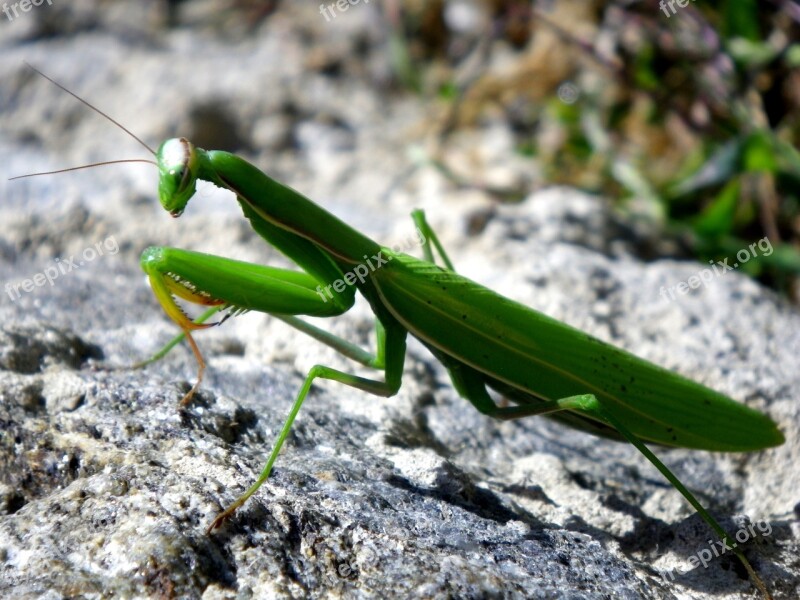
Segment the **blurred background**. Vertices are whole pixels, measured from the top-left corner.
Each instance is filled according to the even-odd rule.
[[[348,179],[348,165],[379,136],[392,136],[398,143],[393,157],[374,157],[377,180],[352,186],[390,202],[393,193],[417,196],[434,187],[459,188],[474,206],[464,226],[469,235],[478,235],[499,203],[521,202],[534,190],[555,184],[570,185],[611,200],[632,224],[643,222],[657,242],[640,249],[642,258],[670,256],[717,262],[767,235],[776,251],[740,268],[797,301],[798,297],[800,209],[800,6],[790,1],[729,0],[721,3],[636,1],[408,0],[329,2],[205,0],[121,2],[45,0],[25,12],[12,2],[0,17],[0,41],[3,48],[1,100],[5,141],[3,165],[12,174],[65,165],[67,158],[101,160],[126,157],[110,149],[131,148],[119,132],[44,82],[21,64],[26,59],[110,112],[152,144],[171,135],[185,135],[201,147],[224,149],[269,161],[271,174],[296,184],[313,171],[316,185],[303,184],[305,193],[330,193],[332,183]],[[9,108],[29,102],[34,90],[53,99],[48,114],[18,114],[8,123]],[[107,101],[97,88],[125,83],[137,97]],[[30,162],[17,154],[47,148],[51,160]],[[37,195],[4,185],[6,195]],[[70,185],[62,176],[50,185]],[[233,75],[250,71],[249,81]]]
[[[736,514],[770,522],[774,534],[760,538],[750,558],[778,598],[797,598],[799,584],[800,315],[800,7],[795,1],[556,0],[261,0],[0,0],[0,493],[0,596],[42,597],[45,592],[130,597],[427,597],[608,597],[641,598],[751,598],[752,588],[739,564],[725,556],[707,568],[687,569],[688,559],[708,545],[709,531],[635,449],[538,418],[495,423],[458,398],[443,367],[412,339],[400,394],[379,400],[337,385],[316,384],[269,482],[220,536],[203,534],[212,517],[255,477],[305,374],[318,363],[353,372],[354,364],[266,315],[249,313],[196,336],[210,367],[195,404],[180,412],[175,405],[197,375],[196,361],[184,344],[147,370],[104,371],[92,365],[127,365],[148,356],[177,333],[149,288],[138,259],[148,245],[169,245],[264,264],[288,264],[255,234],[231,194],[203,184],[179,220],[171,219],[159,205],[155,167],[134,163],[7,181],[10,177],[118,159],[148,159],[151,153],[129,135],[30,69],[28,62],[123,124],[152,148],[177,135],[201,147],[234,151],[387,247],[414,239],[410,210],[423,207],[459,272],[497,291],[768,413],[786,434],[787,444],[768,451],[729,455],[676,449],[659,455],[733,532]],[[364,301],[323,326],[366,348],[375,345],[372,313]],[[660,293],[719,261],[740,262],[737,272],[672,301]],[[13,287],[72,256],[87,259],[55,282],[16,292]]]

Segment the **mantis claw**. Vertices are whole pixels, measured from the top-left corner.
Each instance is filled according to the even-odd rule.
[[[234,503],[229,506],[222,512],[218,514],[206,530],[206,534],[211,534],[213,530],[221,527],[224,523],[226,521],[231,518],[234,513],[244,502],[249,496],[245,496],[245,497],[237,499]]]
[[[199,387],[204,375],[206,364],[192,336],[190,331],[211,327],[217,323],[200,323],[191,320],[176,303],[174,294],[186,300],[210,306],[215,308],[224,305],[224,302],[213,298],[194,287],[191,283],[176,276],[160,271],[157,266],[162,250],[157,248],[150,248],[143,253],[142,264],[149,277],[152,288],[159,302],[167,314],[181,329],[190,346],[198,364],[198,371],[197,380],[188,393],[184,395],[180,402],[181,407],[188,405]]]
[[[179,404],[182,406],[187,406],[198,389],[202,381],[206,367],[206,364],[189,330],[184,330],[185,336],[191,347],[193,353],[198,364],[198,373],[196,382],[189,391],[184,395]]]
[[[206,530],[206,534],[209,535],[216,529],[220,528],[229,517],[231,516],[225,513],[221,513],[221,514],[217,516],[207,528]]]
[[[223,523],[225,519],[222,515],[218,515],[206,529],[206,535],[210,535],[214,530],[220,527]]]

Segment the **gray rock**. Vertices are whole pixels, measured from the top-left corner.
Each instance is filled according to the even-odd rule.
[[[314,387],[268,483],[220,531],[205,535],[212,518],[255,480],[308,369],[318,362],[361,374],[369,373],[270,317],[248,313],[195,336],[210,366],[196,401],[184,409],[177,404],[197,375],[193,356],[184,346],[144,370],[107,370],[102,366],[130,364],[149,355],[176,333],[150,292],[137,263],[140,252],[151,244],[171,245],[269,264],[286,264],[248,228],[231,197],[204,186],[181,220],[171,220],[157,204],[155,173],[148,166],[106,167],[61,176],[4,182],[11,175],[145,154],[134,141],[21,65],[27,59],[126,124],[150,144],[180,132],[219,139],[211,123],[229,124],[228,141],[264,169],[388,246],[413,233],[408,211],[423,206],[461,272],[485,285],[769,413],[787,435],[785,446],[748,455],[658,450],[660,456],[731,532],[749,531],[746,553],[777,599],[800,594],[798,555],[798,416],[800,317],[796,309],[739,273],[730,273],[685,296],[666,301],[659,291],[686,280],[706,265],[640,258],[662,244],[652,230],[631,226],[602,201],[562,187],[540,191],[520,204],[494,207],[481,191],[455,191],[434,169],[422,167],[398,185],[411,163],[406,151],[425,134],[428,108],[421,100],[390,94],[368,78],[382,70],[372,5],[363,4],[327,24],[314,8],[284,8],[250,37],[208,34],[201,1],[191,11],[196,24],[165,36],[129,2],[93,12],[81,1],[76,9],[52,6],[70,34],[23,43],[47,13],[33,13],[0,29],[0,130],[2,197],[0,210],[0,596],[7,598],[123,597],[254,598],[268,597],[751,598],[754,588],[730,553],[693,568],[689,559],[712,548],[708,527],[635,449],[537,418],[499,424],[481,415],[453,392],[446,374],[420,344],[411,344],[401,393],[384,400],[326,382]],[[367,347],[374,343],[370,313],[364,302],[326,327]],[[83,264],[27,292],[16,285],[72,257]],[[307,67],[321,47],[345,72],[339,79]],[[374,45],[365,75],[351,58],[359,31]],[[525,180],[525,164],[516,156],[509,181]],[[492,143],[492,165],[502,159],[503,144]],[[312,31],[318,47],[309,49],[302,28]]]

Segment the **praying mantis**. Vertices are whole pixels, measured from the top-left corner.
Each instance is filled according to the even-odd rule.
[[[183,137],[165,140],[155,152],[120,124],[39,71],[42,76],[125,130],[153,154],[159,172],[158,195],[162,207],[173,217],[179,217],[193,196],[199,179],[234,193],[245,217],[260,236],[302,270],[254,264],[172,247],[148,247],[141,256],[141,265],[164,312],[178,325],[182,333],[145,364],[163,357],[181,338],[189,343],[198,365],[197,381],[180,402],[189,403],[201,383],[206,366],[192,332],[224,322],[230,316],[254,310],[272,315],[361,365],[383,373],[383,378],[367,378],[317,364],[308,373],[257,480],[207,526],[209,534],[231,517],[266,481],[304,401],[316,379],[328,379],[380,397],[391,397],[401,389],[408,334],[419,340],[445,368],[457,393],[486,416],[507,420],[542,414],[598,436],[632,443],[695,508],[703,519],[737,555],[764,597],[770,597],[766,587],[734,541],[695,497],[644,443],[712,451],[747,452],[782,445],[784,437],[772,419],[709,388],[655,365],[490,290],[458,274],[421,209],[411,213],[421,240],[424,260],[380,245],[299,193],[230,152],[202,150]],[[299,316],[338,317],[353,307],[357,293],[363,295],[375,316],[376,350],[373,353],[302,320]],[[200,317],[191,320],[177,303],[177,299],[208,308]],[[508,404],[499,405],[491,397],[489,389],[507,398]],[[220,323],[208,323],[214,314],[224,313]]]

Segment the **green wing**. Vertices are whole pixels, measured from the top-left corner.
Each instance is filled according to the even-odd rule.
[[[552,400],[575,395],[591,393],[635,434],[645,440],[667,445],[710,450],[747,451],[778,445],[784,442],[783,435],[768,417],[704,386],[664,369],[496,293],[468,279],[412,257],[383,250],[392,260],[374,273],[372,279],[385,306],[412,334],[431,347],[472,367],[494,380],[537,398]]]

